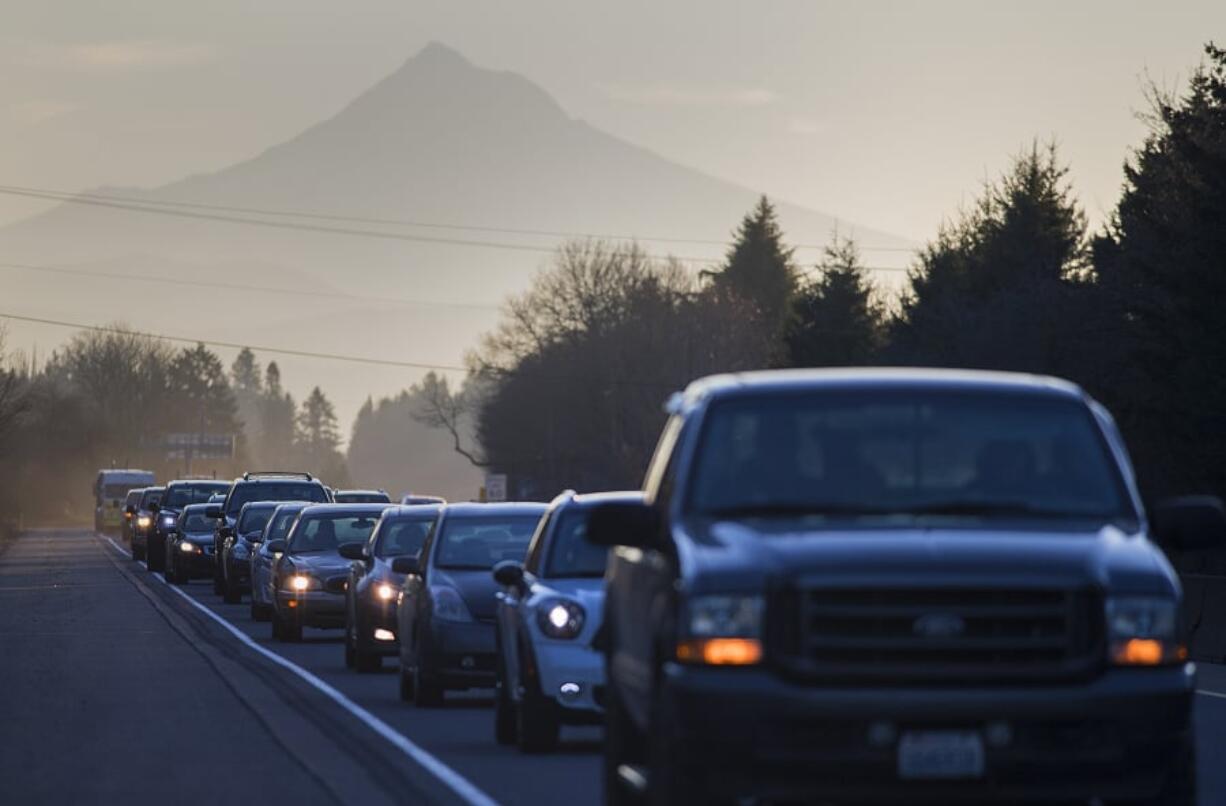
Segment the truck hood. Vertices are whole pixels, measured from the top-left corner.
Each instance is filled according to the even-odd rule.
[[[1043,528],[1011,527],[841,529],[833,527],[814,528],[806,522],[774,520],[762,524],[726,521],[689,525],[696,540],[681,561],[687,564],[696,590],[759,590],[775,581],[790,580],[806,585],[877,585],[899,583],[911,585],[1006,584],[1049,587],[1098,587],[1112,591],[1171,595],[1179,590],[1177,578],[1162,552],[1141,534],[1129,534],[1112,525],[1045,524]]]

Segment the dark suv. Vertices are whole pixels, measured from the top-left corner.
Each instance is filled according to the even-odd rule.
[[[592,514],[588,539],[611,547],[604,620],[607,674],[605,784],[608,802],[703,803],[744,800],[966,803],[1057,800],[1194,804],[1195,750],[1190,712],[1195,682],[1180,623],[1181,584],[1153,537],[1184,547],[1211,546],[1226,532],[1222,501],[1202,496],[1159,504],[1151,522],[1142,506],[1125,448],[1109,413],[1077,387],[1052,378],[990,373],[882,370],[761,373],[705,379],[677,397],[645,481],[645,503],[607,503]]]
[[[211,480],[177,480],[168,483],[160,500],[153,507],[153,516],[146,560],[149,571],[166,571],[166,548],[183,509],[188,505],[206,503],[212,495],[226,492],[230,486],[230,482]]]
[[[234,529],[239,514],[244,504],[259,501],[300,501],[316,503],[331,503],[331,495],[327,487],[309,473],[275,472],[249,472],[234,481],[224,502],[219,505],[211,505],[207,511],[208,516],[217,519],[214,543],[214,592],[220,595],[224,593],[224,578],[222,564],[222,552],[226,539],[234,536]]]

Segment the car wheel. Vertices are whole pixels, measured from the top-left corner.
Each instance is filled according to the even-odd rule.
[[[344,654],[345,666],[350,669],[354,668],[356,663],[355,656],[356,627],[355,626],[356,621],[354,611],[351,600],[347,599],[346,605],[346,621],[344,643]]]
[[[242,595],[241,591],[235,583],[227,576],[223,581],[223,602],[229,604],[237,604],[241,602]]]
[[[414,693],[413,676],[411,672],[402,665],[399,671],[399,687],[400,699],[405,702],[413,702],[415,699]]]
[[[605,716],[605,736],[603,758],[603,771],[604,805],[609,806],[636,806],[642,803],[641,793],[632,789],[622,780],[619,770],[623,765],[640,763],[641,738],[625,713],[615,686],[610,683],[607,688]]]
[[[262,622],[269,620],[269,610],[268,606],[257,602],[253,598],[250,605],[250,616],[253,621]]]
[[[415,656],[415,664],[413,668],[413,686],[414,702],[417,707],[430,708],[441,706],[444,698],[443,690],[440,684],[431,677],[422,673],[421,668],[422,661],[420,651]]]
[[[131,552],[133,561],[143,561],[145,553],[143,549],[137,546],[133,543]]]
[[[220,570],[219,565],[215,562],[213,577],[213,592],[217,595],[221,595],[224,593],[222,576]]]
[[[530,669],[524,668],[523,695],[515,711],[517,719],[518,745],[520,750],[527,753],[540,753],[552,751],[557,746],[559,735],[559,723],[555,703],[543,695],[538,681]],[[527,654],[521,653],[521,658],[528,658]]]
[[[515,744],[518,738],[517,731],[517,719],[514,704],[511,700],[506,681],[507,677],[504,660],[500,652],[497,664],[495,688],[495,702],[494,725],[495,739],[498,744],[507,745]]]

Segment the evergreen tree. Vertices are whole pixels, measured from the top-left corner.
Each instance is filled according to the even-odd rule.
[[[259,365],[251,349],[244,346],[231,365],[231,377],[235,392],[239,394],[259,395],[263,390],[263,381]]]
[[[884,310],[878,301],[853,241],[837,239],[825,249],[824,258],[818,266],[819,276],[800,290],[792,302],[791,313],[784,335],[785,362],[790,366],[805,367],[864,365],[874,362],[881,346],[884,323]]]
[[[171,363],[169,373],[171,394],[175,402],[176,426],[185,431],[218,434],[238,434],[240,430],[236,403],[221,360],[202,343],[193,348],[185,348],[177,354]]]
[[[786,247],[773,205],[764,195],[755,206],[744,218],[734,234],[734,242],[721,268],[711,274],[715,289],[750,303],[755,307],[762,327],[772,337],[777,335],[787,315],[789,302],[796,288],[797,281],[793,258],[793,249]]]
[[[266,366],[259,418],[258,440],[253,451],[266,468],[289,467],[294,463],[293,450],[295,435],[295,415],[296,407],[292,396],[282,388],[280,369],[274,360]]]
[[[340,443],[340,433],[334,407],[317,385],[302,403],[296,419],[296,441],[309,461],[320,461],[329,454],[336,451]]]

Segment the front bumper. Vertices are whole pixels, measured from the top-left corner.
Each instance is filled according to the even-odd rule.
[[[605,682],[605,667],[604,656],[587,645],[573,642],[549,641],[538,639],[533,648],[542,695],[556,701],[559,718],[564,722],[590,722],[604,712],[603,705]],[[561,694],[561,687],[567,683],[577,685],[580,691],[573,694]]]
[[[279,590],[275,592],[276,600],[276,610],[281,617],[291,619],[306,627],[343,629],[346,624],[346,604],[344,595],[320,590],[301,592]]]
[[[211,546],[207,549],[197,552],[188,553],[182,551],[177,545],[172,548],[175,553],[173,562],[177,570],[184,570],[193,578],[213,577],[214,559],[211,553]]]
[[[495,626],[492,622],[460,623],[431,619],[428,628],[423,631],[419,648],[421,655],[418,661],[425,672],[448,688],[489,688],[495,685],[496,645]]]
[[[395,600],[381,601],[372,601],[368,593],[357,600],[359,633],[358,642],[363,651],[376,653],[382,656],[393,656],[399,653],[398,629]],[[386,630],[396,637],[392,640],[376,640],[375,630]]]
[[[696,668],[670,664],[665,666],[663,726],[673,732],[681,763],[704,778],[709,790],[763,798],[939,803],[1030,802],[1147,796],[1157,793],[1189,727],[1195,672],[1191,664],[1165,669],[1110,669],[1095,680],[1081,684],[1021,687],[838,688],[793,684],[763,669]],[[973,730],[984,737],[985,776],[967,781],[902,780],[898,770],[898,738],[908,730]]]

